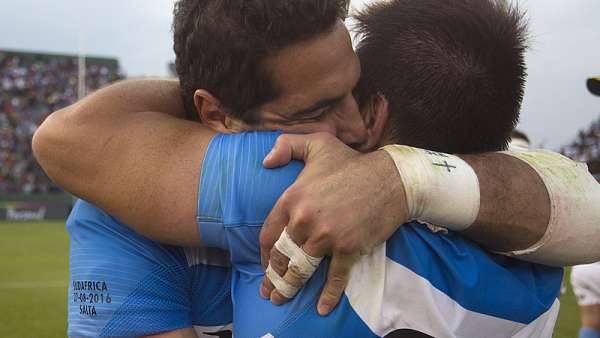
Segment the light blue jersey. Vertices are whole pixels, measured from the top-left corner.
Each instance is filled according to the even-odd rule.
[[[559,306],[557,298],[562,276],[562,269],[541,266],[487,253],[475,244],[453,233],[433,233],[424,225],[414,222],[402,225],[390,239],[370,255],[362,257],[353,269],[350,283],[340,303],[328,317],[320,317],[316,311],[316,302],[326,276],[326,260],[295,299],[279,308],[260,298],[258,289],[263,275],[259,252],[259,233],[263,222],[278,198],[295,179],[303,167],[301,163],[293,162],[284,168],[265,170],[261,161],[271,149],[279,133],[254,133],[219,135],[214,138],[206,153],[199,190],[198,223],[203,243],[230,251],[233,268],[231,291],[234,305],[234,326],[237,337],[423,337],[551,337]]]
[[[139,235],[120,222],[92,204],[78,200],[67,222],[67,226],[70,236],[70,284],[68,296],[68,337],[136,337],[170,331],[193,326],[200,337],[204,337],[203,333],[226,330],[232,319],[232,309],[230,293],[230,280],[231,272],[227,253],[221,250],[184,248],[158,244]]]

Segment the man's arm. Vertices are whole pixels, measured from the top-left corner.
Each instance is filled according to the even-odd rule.
[[[461,233],[489,249],[501,252],[506,252],[528,248],[542,238],[547,228],[550,216],[550,201],[548,193],[541,179],[533,169],[517,159],[500,153],[489,153],[477,155],[465,155],[461,156],[473,169],[476,173],[479,181],[480,193],[480,208],[475,223]]]
[[[34,150],[42,166],[55,181],[67,190],[96,204],[147,236],[164,242],[183,245],[200,244],[195,220],[199,171],[205,150],[213,134],[199,124],[185,121],[153,111],[168,112],[180,117],[182,110],[176,83],[158,83],[143,81],[116,84],[91,95],[79,103],[53,114],[40,128],[34,138]],[[307,244],[307,251],[335,254],[325,294],[333,298],[340,296],[349,267],[341,257],[352,258],[382,242],[407,218],[405,194],[391,159],[381,152],[362,155],[348,153],[348,148],[329,135],[317,148],[299,179],[283,196],[266,225],[269,230],[263,232],[263,248],[271,248],[286,223],[292,229],[300,229],[293,239]],[[472,158],[464,157],[475,169],[479,177],[482,197],[476,224],[494,229],[501,237],[482,235],[483,230],[470,236],[489,245],[494,249],[518,250],[537,240],[545,231],[549,215],[543,208],[549,208],[547,196],[539,186],[540,179],[525,168],[521,168],[525,175],[512,193],[503,184],[493,185],[500,175],[511,176],[522,175],[509,158],[502,167],[501,153],[477,163]],[[499,189],[511,196],[502,202],[496,200]],[[577,192],[572,191],[562,203],[569,205]],[[353,160],[340,162],[340,151]],[[509,241],[518,240],[504,247],[505,237]],[[288,266],[281,266],[278,272],[285,272]],[[575,259],[569,263],[580,263]]]
[[[513,250],[504,250],[505,254],[538,263],[559,266],[594,262],[600,259],[600,248],[597,244],[600,237],[600,186],[589,172],[587,166],[583,163],[575,162],[561,155],[545,150],[534,150],[530,151],[515,151],[503,153],[534,170],[549,196],[549,219],[544,233],[536,242],[524,248]]]
[[[155,239],[178,244],[198,244],[195,218],[198,177],[204,151],[213,134],[200,124],[181,120],[167,115],[182,117],[183,110],[177,81],[153,80],[120,82],[96,92],[78,103],[52,114],[39,129],[34,138],[34,149],[40,162],[51,178],[69,191],[105,209],[140,232]],[[301,223],[320,224],[326,227],[337,226],[340,216],[353,221],[344,222],[351,229],[358,224],[367,224],[380,218],[366,235],[353,241],[351,235],[342,242],[349,252],[358,246],[369,247],[386,239],[391,233],[403,218],[403,188],[393,171],[394,167],[388,157],[375,154],[358,158],[354,170],[349,166],[339,169],[339,161],[332,154],[340,151],[334,147],[321,153],[329,154],[333,161],[312,161],[308,166],[328,174],[344,169],[348,178],[363,174],[379,175],[379,180],[372,195],[386,203],[371,204],[374,199],[363,186],[360,193],[352,192],[354,179],[344,180],[343,171],[331,179],[315,176],[310,179],[308,168],[302,178],[307,182],[321,180],[324,184],[306,184],[323,190],[316,196],[333,196],[331,201],[303,197],[315,193],[298,182],[286,194],[279,204],[299,215]],[[539,240],[545,232],[550,212],[548,194],[535,171],[520,161],[502,154],[493,153],[463,157],[476,170],[481,190],[481,204],[476,223],[464,234],[494,250],[511,251],[523,249]],[[314,213],[303,204],[310,200],[331,203],[337,201],[336,207],[328,207],[326,213]],[[340,187],[344,187],[343,196],[357,196],[340,204]],[[323,235],[328,242],[339,229],[330,229]],[[265,231],[265,243],[270,243],[268,233],[279,235],[279,231]]]
[[[51,179],[71,193],[97,205],[144,235],[164,242],[185,245],[199,245],[199,236],[195,220],[199,172],[205,150],[214,134],[200,124],[182,120],[183,110],[177,81],[157,80],[142,80],[117,83],[90,95],[76,104],[51,114],[34,135],[33,148],[39,162]]]
[[[349,149],[334,138],[326,135],[301,136],[285,135],[280,138],[264,165],[274,167],[284,164],[291,158],[306,160],[306,166],[298,180],[283,195],[266,221],[261,234],[261,250],[263,265],[270,264],[279,275],[297,285],[299,279],[288,268],[288,258],[273,247],[285,225],[291,238],[310,255],[318,257],[327,254],[333,255],[328,281],[320,301],[320,305],[325,305],[320,313],[327,313],[337,302],[344,288],[353,261],[357,253],[365,253],[390,236],[402,222],[412,218],[408,209],[406,188],[391,157],[384,150],[362,155],[349,154]],[[502,153],[461,156],[475,171],[479,185],[480,203],[475,222],[463,233],[491,250],[509,252],[519,251],[531,247],[550,235],[556,238],[565,235],[564,241],[569,242],[570,252],[545,251],[543,255],[528,255],[528,259],[547,264],[562,265],[582,263],[600,259],[600,248],[596,245],[600,240],[600,215],[597,206],[600,201],[600,187],[584,168],[565,158],[559,158],[561,163],[542,172],[521,160]],[[557,207],[573,210],[580,207],[579,212],[586,215],[586,234],[570,231],[575,225],[557,217]],[[265,280],[260,293],[277,304],[287,301],[274,288],[270,281]],[[436,209],[431,205],[432,195],[419,195],[416,202],[419,207]],[[553,180],[561,183],[561,194],[556,189],[552,200],[544,181]],[[452,197],[452,191],[446,191],[442,188],[432,192]],[[542,162],[545,154],[531,153],[530,157]],[[413,191],[423,190],[422,186],[412,186]],[[556,241],[545,241],[556,246]],[[549,223],[553,228],[547,232]],[[343,158],[335,154],[345,154]],[[560,156],[552,153],[550,157]]]

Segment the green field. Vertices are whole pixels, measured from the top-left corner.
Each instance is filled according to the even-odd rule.
[[[66,299],[68,279],[68,238],[64,223],[20,223],[14,224],[0,223],[0,338],[50,338],[66,336]]]
[[[0,223],[0,338],[50,338],[66,336],[66,298],[68,278],[68,237],[63,223],[20,223],[16,224]],[[561,300],[561,310],[555,336],[561,338],[577,337],[579,315],[572,291],[568,284],[568,290]]]

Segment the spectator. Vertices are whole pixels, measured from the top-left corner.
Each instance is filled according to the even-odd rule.
[[[517,151],[522,150],[526,150],[530,148],[530,141],[527,135],[523,132],[519,130],[516,129],[512,131],[511,136],[511,140],[509,144],[509,150]]]
[[[564,155],[580,162],[591,162],[600,160],[600,118],[591,123],[590,127],[586,130],[581,130],[574,141],[566,146],[562,147],[561,152]]]
[[[4,52],[0,52],[0,193],[44,193],[61,191],[47,177],[37,163],[31,149],[31,139],[36,129],[50,113],[73,103],[77,100],[78,72],[78,63],[76,57]],[[95,62],[88,62],[86,69],[86,79],[85,88],[88,93],[119,79],[118,65],[115,60],[106,59]]]

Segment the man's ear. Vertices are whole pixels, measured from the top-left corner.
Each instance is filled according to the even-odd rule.
[[[199,89],[194,92],[194,102],[196,110],[202,124],[217,132],[224,133],[230,133],[228,126],[227,128],[228,117],[219,100],[206,90]]]
[[[374,95],[361,107],[361,111],[365,125],[367,137],[365,141],[357,150],[364,152],[373,150],[381,144],[382,138],[389,115],[389,105],[388,101],[383,94],[377,93],[379,94]]]

